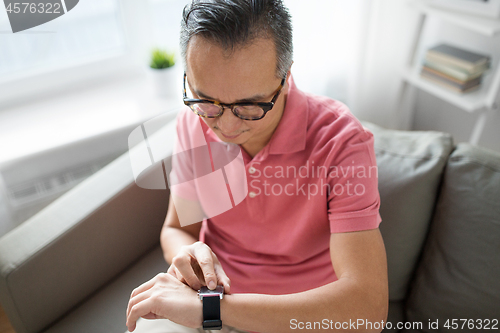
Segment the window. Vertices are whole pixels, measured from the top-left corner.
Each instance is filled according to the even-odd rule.
[[[57,68],[69,66],[103,58],[124,54],[126,49],[124,34],[120,18],[118,0],[87,0],[79,2],[75,9],[54,20],[37,27],[14,34],[4,33],[0,36],[0,77],[14,77],[23,73],[41,70],[49,71]],[[6,12],[0,10],[0,31],[10,31],[10,26]]]
[[[182,9],[188,0],[84,0],[79,2],[75,8],[54,20],[28,30],[12,34],[5,7],[0,6],[0,105],[4,107],[21,102],[29,98],[44,97],[58,93],[64,89],[80,86],[85,82],[86,86],[103,81],[120,78],[126,75],[135,75],[143,73],[148,61],[149,53],[153,46],[166,47],[177,51],[180,22]]]

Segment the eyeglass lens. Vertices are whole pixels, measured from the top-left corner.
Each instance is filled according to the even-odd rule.
[[[243,119],[254,119],[261,118],[265,112],[261,107],[254,105],[247,105],[245,106],[236,106],[234,109],[234,113],[239,117]],[[216,117],[222,113],[222,106],[206,103],[197,103],[190,106],[198,115],[205,117]]]

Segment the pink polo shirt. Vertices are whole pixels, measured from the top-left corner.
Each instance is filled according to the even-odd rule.
[[[344,104],[338,101],[298,91],[291,77],[288,82],[290,87],[283,116],[269,143],[256,155],[252,158],[242,149],[248,195],[233,207],[222,213],[203,221],[200,237],[216,254],[231,281],[232,293],[288,294],[312,289],[337,280],[330,257],[329,242],[331,233],[350,232],[377,228],[381,220],[379,213],[379,200],[376,163],[373,146],[373,135],[361,125]],[[204,142],[221,142],[212,130],[187,107],[179,114],[177,126],[178,136],[177,151],[200,146]],[[185,162],[176,171],[181,177],[190,178],[196,167]],[[189,196],[197,194],[202,202],[208,195],[192,184]],[[195,133],[202,128],[204,139]]]

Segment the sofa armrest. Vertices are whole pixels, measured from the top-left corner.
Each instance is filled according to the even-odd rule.
[[[30,333],[39,332],[72,309],[115,277],[140,257],[158,244],[160,231],[167,211],[169,190],[145,190],[136,185],[129,156],[127,152],[71,190],[33,217],[0,239],[0,301],[17,333]],[[160,131],[167,131],[170,139],[175,135],[175,121],[171,121]],[[174,141],[169,139],[166,145],[167,156],[171,155]],[[144,177],[148,178],[153,173],[148,171]],[[139,145],[132,149],[142,149]]]

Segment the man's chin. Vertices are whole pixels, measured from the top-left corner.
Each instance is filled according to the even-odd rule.
[[[226,143],[238,144],[239,145],[243,144],[246,141],[241,139],[240,138],[240,137],[233,139],[228,139],[221,136],[218,136],[220,140]]]

